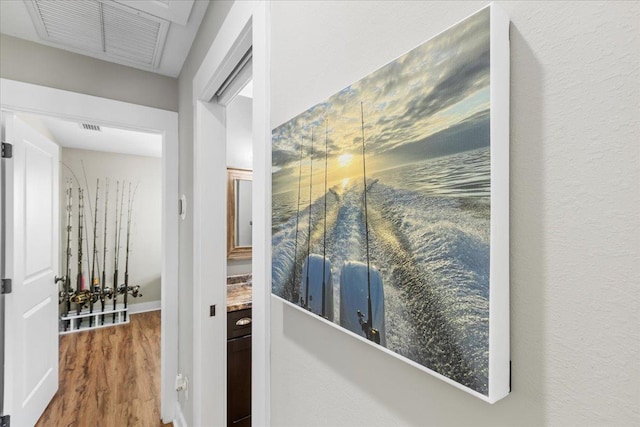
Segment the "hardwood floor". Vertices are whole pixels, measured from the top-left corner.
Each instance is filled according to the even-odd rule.
[[[92,426],[109,427],[132,426],[151,427],[164,426],[160,419],[160,311],[131,315],[130,324],[60,336],[60,382],[58,391],[36,425],[40,427],[50,426],[81,427]]]

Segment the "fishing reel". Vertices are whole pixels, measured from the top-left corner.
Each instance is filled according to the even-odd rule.
[[[60,304],[67,301],[70,297],[70,295],[65,295],[64,289],[59,292],[58,298],[59,304]],[[55,276],[54,279],[54,283],[57,285],[59,283],[65,284],[67,280],[67,276]]]
[[[140,297],[142,297],[142,294],[138,291],[140,290],[140,286],[138,285],[134,285],[136,286],[129,286],[129,288],[128,290],[131,296],[135,298]]]
[[[61,304],[68,301],[72,301],[71,300],[74,294],[74,291],[70,290],[67,292],[66,292],[63,290],[62,289],[59,293],[58,298],[59,296],[59,304]]]
[[[92,291],[91,289],[90,294],[92,304],[94,304],[99,300],[101,299],[101,291],[100,287],[94,284],[92,287]]]
[[[109,287],[105,287],[103,292],[101,292],[101,301],[105,301],[108,297],[108,299],[111,299],[115,296],[114,295],[113,289],[112,289]]]
[[[364,333],[366,338],[371,341],[375,342],[376,344],[380,344],[380,331],[372,327],[365,318],[364,314],[359,310],[357,310],[357,315],[359,319],[359,322]]]
[[[70,297],[70,301],[80,306],[85,306],[91,299],[92,298],[91,291],[87,290],[84,290],[76,292]]]
[[[122,284],[118,286],[117,291],[118,294],[123,295],[127,293],[133,297],[135,298],[138,297],[142,297],[143,295],[139,292],[140,288],[140,285],[127,286],[124,284]]]

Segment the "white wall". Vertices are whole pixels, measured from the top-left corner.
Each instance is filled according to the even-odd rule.
[[[511,346],[513,366],[512,395],[491,406],[356,340],[310,316],[272,300],[271,404],[273,426],[393,426],[404,425],[473,426],[550,425],[640,425],[640,363],[639,279],[640,275],[640,151],[638,147],[640,103],[640,2],[498,2],[511,16]],[[484,6],[484,2],[279,2],[272,2],[272,127],[279,125]]]
[[[252,133],[252,98],[241,96],[237,96],[227,107],[227,167],[246,169],[252,170],[253,166],[253,151],[252,146],[253,142]]]
[[[62,182],[68,177],[74,181],[73,198],[74,207],[72,241],[72,287],[76,286],[75,279],[77,272],[77,213],[78,199],[77,184],[71,173],[70,168],[85,189],[85,215],[87,219],[89,244],[89,254],[85,248],[83,257],[89,260],[91,265],[93,238],[91,216],[82,167],[84,162],[91,199],[91,206],[95,209],[96,178],[100,179],[100,191],[98,205],[98,247],[100,268],[102,268],[105,178],[110,178],[107,232],[107,255],[106,270],[107,286],[113,287],[115,212],[116,180],[132,182],[132,188],[138,184],[134,202],[129,267],[129,277],[130,285],[141,285],[142,297],[127,299],[130,305],[161,300],[161,182],[162,167],[160,158],[136,156],[85,150],[62,148],[60,169]],[[60,215],[61,225],[60,252],[61,272],[65,270],[66,238],[66,202],[63,183],[60,193]],[[126,244],[127,193],[125,193],[119,269],[120,283],[124,283]],[[87,285],[90,275],[85,261],[84,270]]]
[[[230,104],[227,108],[227,167],[253,170],[252,107],[252,99],[238,95]],[[251,259],[245,260],[227,260],[227,275],[233,275],[251,273],[252,263]]]
[[[193,369],[193,211],[192,207],[193,187],[193,117],[194,103],[192,86],[193,78],[232,5],[233,1],[224,1],[212,0],[209,5],[183,68],[179,77],[179,139],[180,143],[179,152],[179,192],[186,195],[187,201],[186,219],[180,221],[179,242],[179,371],[192,379]],[[193,408],[185,393],[180,393],[178,399],[188,425],[193,425]]]

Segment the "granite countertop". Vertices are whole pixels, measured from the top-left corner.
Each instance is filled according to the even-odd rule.
[[[227,279],[227,312],[230,312],[252,308],[252,277],[250,273],[246,275],[230,276]]]

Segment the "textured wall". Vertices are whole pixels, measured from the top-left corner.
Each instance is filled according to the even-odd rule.
[[[0,77],[55,88],[173,111],[178,111],[178,83],[176,79],[93,58],[9,36],[0,33]]]
[[[640,330],[638,278],[640,274],[640,149],[638,143],[640,107],[640,2],[499,2],[511,18],[511,344],[513,367],[513,394],[491,406],[273,299],[272,304],[272,422],[273,426],[522,425],[600,425],[621,426],[640,425]],[[283,2],[272,2],[272,123],[275,127],[486,5],[480,2]]]
[[[220,1],[211,1],[179,77],[179,192],[187,196],[187,211],[185,220],[180,221],[179,238],[179,371],[191,378],[193,371],[193,217],[193,203],[193,110],[194,104],[192,84],[193,78],[232,5],[233,1]],[[179,393],[179,402],[188,424],[192,426],[193,412],[191,401],[186,399],[185,393]]]

